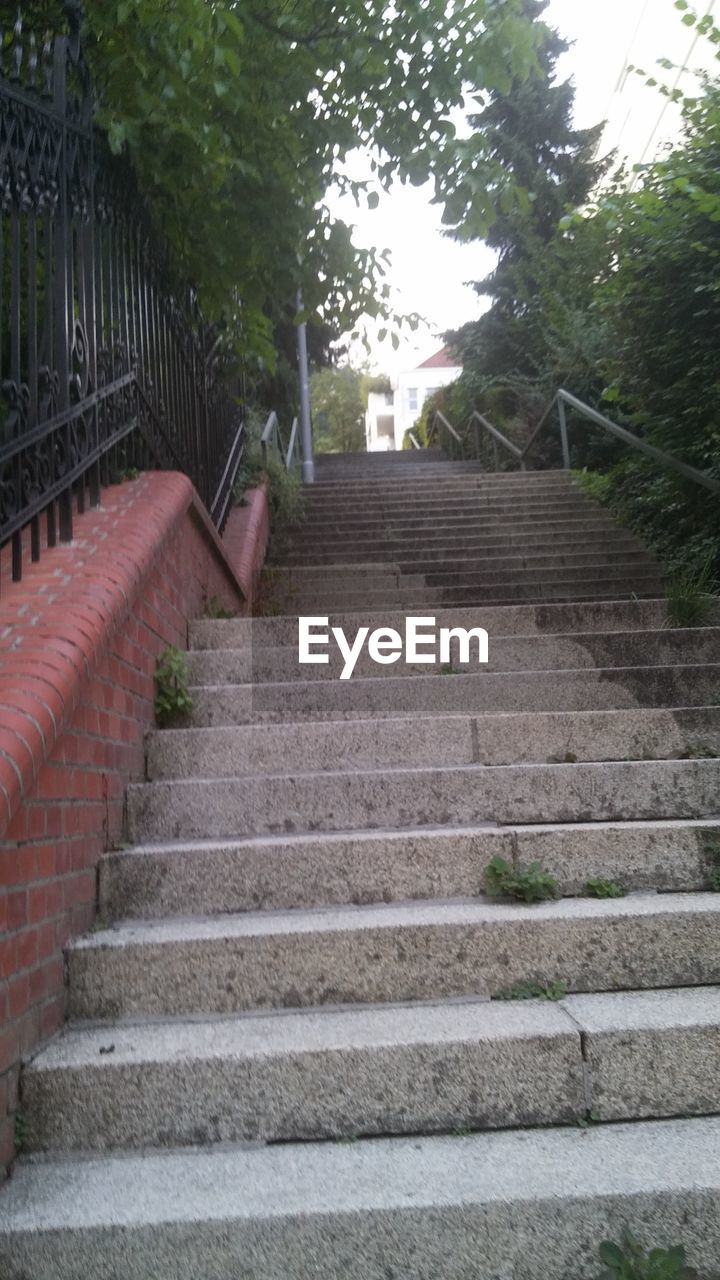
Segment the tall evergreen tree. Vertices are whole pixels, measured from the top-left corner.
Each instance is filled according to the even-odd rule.
[[[471,144],[476,174],[502,172],[489,183],[496,218],[484,240],[499,253],[496,269],[474,288],[493,300],[489,313],[450,336],[477,391],[483,384],[514,377],[534,380],[542,375],[545,358],[541,312],[561,219],[566,210],[582,205],[607,169],[610,160],[595,158],[604,124],[581,130],[573,128],[574,87],[571,81],[557,81],[556,64],[569,45],[558,33],[540,21],[549,0],[524,0],[525,16],[541,27],[537,69],[527,78],[513,78],[505,88],[490,93],[481,112],[470,118],[474,133]],[[454,232],[460,239],[472,238],[463,224]],[[522,200],[513,197],[514,186],[526,193]]]

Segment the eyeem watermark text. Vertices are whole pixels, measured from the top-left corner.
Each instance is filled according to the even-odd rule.
[[[359,628],[351,643],[341,627],[329,627],[329,617],[299,617],[299,644],[298,655],[300,664],[329,664],[329,648],[334,643],[345,663],[339,679],[350,679],[365,645],[371,660],[381,665],[389,665],[403,660],[406,665],[449,663],[451,659],[451,642],[456,641],[457,650],[454,656],[461,664],[467,665],[473,660],[472,653],[477,654],[477,664],[486,664],[488,660],[488,632],[482,628],[437,628],[435,617],[406,617],[404,635],[396,629],[381,627],[372,631],[366,626]]]

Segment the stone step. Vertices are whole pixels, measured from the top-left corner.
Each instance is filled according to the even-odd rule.
[[[452,571],[403,574],[391,568],[378,570],[376,566],[369,567],[365,574],[343,571],[337,579],[321,570],[319,574],[291,572],[290,583],[285,583],[281,571],[272,570],[265,586],[269,593],[299,594],[304,598],[330,594],[347,595],[364,591],[376,596],[394,589],[407,593],[426,588],[449,592],[459,589],[485,589],[500,586],[573,585],[584,591],[593,582],[620,580],[636,576],[640,579],[654,579],[659,585],[663,579],[662,570],[652,561],[645,557],[637,564],[633,553],[628,561],[619,556],[604,561],[601,554],[581,564],[534,566],[531,558],[512,558],[508,564],[496,568],[492,560],[485,562],[471,560]]]
[[[671,710],[643,709],[595,712],[545,713],[416,718],[409,724],[407,718],[164,730],[150,734],[147,745],[147,773],[149,780],[232,777],[297,770],[301,773],[405,767],[538,764],[584,761],[588,762],[720,757],[720,706]]]
[[[252,685],[191,686],[193,704],[189,724],[196,728],[222,725],[406,717],[481,713],[603,711],[648,707],[685,708],[716,705],[720,686],[720,663],[690,666],[567,669],[560,671],[481,672],[430,678],[423,676],[353,678],[349,680],[314,680]]]
[[[526,521],[520,518],[492,519],[485,517],[455,518],[449,513],[442,521],[432,518],[419,517],[411,522],[394,522],[376,521],[369,527],[358,530],[362,535],[362,545],[366,541],[385,539],[412,547],[430,545],[439,540],[462,543],[474,537],[482,539],[490,537],[504,541],[508,538],[523,539],[527,536],[543,537],[557,546],[570,539],[574,541],[584,534],[590,538],[597,533],[618,535],[618,527],[609,517],[592,512],[588,517],[552,518]],[[338,523],[315,529],[302,524],[291,532],[286,540],[294,547],[317,546],[339,551],[357,544],[358,528]]]
[[[365,563],[392,562],[413,566],[415,555],[422,555],[424,562],[453,562],[460,557],[492,558],[497,556],[553,554],[558,542],[552,535],[533,535],[529,537],[487,537],[483,539],[468,539],[463,535],[454,542],[419,539],[416,547],[390,540],[349,544],[340,551],[328,549],[326,542],[319,542],[314,546],[298,547],[294,539],[287,550],[279,549],[269,561],[270,569],[316,565],[352,566]],[[638,543],[633,537],[622,533],[607,535],[603,532],[602,544],[605,551],[638,550]],[[598,540],[596,534],[573,539],[572,545],[575,552],[579,554],[598,548]]]
[[[478,499],[453,502],[450,508],[446,502],[401,505],[397,504],[372,507],[360,502],[355,508],[346,509],[341,501],[336,507],[308,513],[299,526],[304,533],[329,533],[337,527],[344,534],[356,529],[370,531],[374,528],[402,529],[410,531],[429,526],[456,527],[475,523],[502,528],[504,524],[514,526],[520,514],[525,525],[531,521],[542,528],[547,524],[562,524],[569,521],[606,522],[611,525],[612,519],[602,509],[571,495],[561,500],[528,500],[519,505],[517,497],[494,503]]]
[[[475,897],[482,888],[485,867],[495,855],[521,867],[537,860],[554,875],[563,896],[583,895],[589,879],[608,879],[631,890],[697,891],[708,887],[720,844],[720,818],[639,822],[457,827],[449,824],[441,829],[387,830],[158,844],[118,850],[105,856],[100,867],[100,902],[104,919],[168,917],[186,915],[190,903],[199,914],[306,909],[334,905],[357,905],[418,899]]]
[[[420,493],[434,487],[443,492],[451,491],[455,487],[464,485],[481,487],[487,492],[531,492],[542,493],[578,489],[577,481],[566,473],[553,472],[503,476],[475,470],[448,471],[442,467],[416,474],[399,477],[395,475],[358,478],[345,478],[340,482],[336,479],[318,477],[312,486],[305,489],[308,500],[320,500],[321,496],[338,492],[376,495],[380,493]]]
[[[598,603],[509,606],[484,609],[481,618],[475,609],[441,609],[433,612],[438,626],[485,627],[491,635],[513,636],[600,631],[604,632],[657,629],[666,626],[667,604],[664,599],[643,601],[611,601]],[[297,644],[298,626],[296,617],[277,616],[217,620],[202,619],[189,623],[189,644],[194,649],[240,648],[251,644],[278,647]],[[363,625],[377,626],[375,614],[361,612],[329,615],[329,626],[342,626],[352,635]],[[406,613],[389,611],[382,624],[404,632]]]
[[[103,1280],[128,1280],[131,1275],[193,1280],[306,1280],[310,1258],[314,1280],[386,1280],[390,1275],[421,1280],[475,1280],[479,1275],[531,1280],[598,1280],[600,1242],[633,1233],[646,1248],[687,1244],[687,1262],[709,1277],[720,1258],[720,1160],[720,1119],[694,1118],[618,1125],[496,1132],[465,1136],[389,1138],[351,1143],[297,1143],[250,1149],[246,1146],[19,1163],[0,1204],[6,1274],[13,1280],[71,1280],[102,1275]]]
[[[515,604],[590,603],[639,599],[654,599],[663,593],[663,583],[657,573],[646,575],[636,570],[625,576],[616,573],[573,580],[551,578],[548,582],[538,581],[538,575],[529,575],[530,581],[520,583],[506,579],[495,584],[442,587],[400,587],[392,591],[329,591],[323,594],[301,593],[268,595],[264,598],[264,606],[271,614],[304,615],[310,614],[405,611],[415,613],[427,613],[428,607],[434,612],[442,608],[489,608]]]
[[[600,566],[639,566],[649,571],[659,568],[657,561],[646,551],[622,544],[618,547],[587,544],[585,551],[575,548],[564,552],[535,550],[529,553],[520,553],[470,555],[465,549],[457,555],[449,554],[446,559],[425,558],[424,552],[409,558],[388,558],[384,561],[313,565],[308,563],[292,566],[277,564],[267,571],[266,579],[271,586],[284,589],[303,588],[324,583],[345,588],[355,585],[372,588],[374,583],[384,587],[389,581],[401,586],[413,580],[430,585],[448,585],[474,578],[476,573],[516,571],[561,570]]]
[[[361,503],[356,510],[344,510],[342,503],[336,510],[323,510],[322,514],[309,513],[302,521],[301,531],[310,535],[345,536],[353,532],[370,535],[374,530],[393,531],[397,528],[409,532],[420,530],[429,525],[448,528],[477,525],[498,530],[505,524],[515,526],[518,516],[518,502],[516,498],[499,507],[476,501],[453,502],[451,510],[443,502],[435,507],[424,503],[420,509],[414,504],[373,509]],[[570,521],[595,523],[604,519],[602,511],[576,499],[569,498],[560,503],[555,502],[544,504],[530,502],[522,503],[522,519],[526,522],[531,520],[542,529],[547,524],[562,524]]]
[[[518,983],[565,981],[573,993],[719,984],[720,980],[720,894],[647,894],[615,899],[568,898],[531,907],[476,900],[326,908],[321,910],[215,916],[144,922],[131,921],[72,941],[67,951],[69,1016],[80,1019],[227,1014],[255,1008],[289,1008],[498,995]]]
[[[281,758],[275,775],[187,779],[129,785],[127,792],[127,831],[131,842],[328,831],[345,831],[381,827],[441,826],[445,824],[579,822],[713,816],[720,812],[720,759],[707,759],[493,766],[458,766],[285,774]]]
[[[566,1124],[590,1118],[601,1121],[707,1114],[720,1111],[720,1079],[715,1069],[720,1038],[720,987],[570,996],[560,1003],[466,1001],[258,1015],[196,1022],[182,1021],[72,1029],[38,1056],[25,1073],[23,1101],[32,1121],[24,1146],[27,1151],[94,1150],[251,1141],[267,1142]]]
[[[449,1131],[458,1126],[476,1129],[575,1122],[586,1114],[580,1030],[560,1008],[548,1003],[465,1001],[457,1003],[298,1012],[195,1022],[176,1022],[72,1030],[38,1056],[25,1074],[23,1099],[33,1122],[25,1150],[95,1150],[248,1141],[282,1141],[366,1135]],[[713,1001],[708,993],[703,1010],[709,1022]]]
[[[720,629],[713,627],[683,630],[578,633],[537,637],[489,636],[487,662],[481,666],[483,672],[578,670],[582,668],[692,665],[712,663],[720,654]],[[194,650],[188,654],[187,663],[190,682],[194,685],[210,685],[339,679],[346,662],[329,630],[318,625],[316,632],[331,638],[323,647],[328,660],[325,665],[299,663],[297,633],[294,644],[276,647],[259,644],[241,649]],[[365,644],[354,666],[352,678],[398,678],[410,676],[443,677],[443,668],[451,665],[455,672],[478,673],[479,641],[475,639],[470,642],[470,660],[463,663],[457,639],[450,641],[450,657],[447,663],[405,663],[402,653],[392,665],[375,663]],[[346,632],[346,642],[352,645],[358,632]],[[424,650],[439,655],[438,641]],[[405,628],[398,634],[404,638]]]
[[[509,511],[515,503],[516,510],[519,497],[523,498],[523,506],[530,510],[547,511],[576,508],[588,511],[602,509],[578,489],[573,487],[557,491],[530,492],[504,491],[475,486],[446,491],[444,486],[439,486],[422,498],[422,510],[429,512],[444,511],[452,504],[453,511],[478,508],[490,511]],[[350,515],[392,511],[407,511],[411,516],[417,512],[419,504],[417,496],[398,488],[394,493],[354,495],[344,490],[322,495],[316,500],[311,494],[307,497],[306,518],[312,519],[337,514],[342,518],[345,511]]]

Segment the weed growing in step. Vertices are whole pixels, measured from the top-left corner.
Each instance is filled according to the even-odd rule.
[[[192,699],[189,693],[187,662],[186,655],[174,646],[168,646],[160,656],[156,667],[155,678],[156,685],[155,712],[158,724],[164,727],[184,721],[192,709]]]
[[[713,829],[701,831],[699,835],[702,851],[708,862],[708,888],[714,892],[720,892],[720,835]]]
[[[459,675],[463,673],[459,669],[455,667],[450,663],[446,663],[441,666],[440,670],[442,675]]]
[[[606,1268],[599,1280],[696,1280],[697,1272],[687,1265],[685,1250],[681,1245],[668,1250],[659,1248],[646,1253],[632,1236],[627,1235],[622,1245],[607,1241],[602,1243],[599,1250],[600,1260]]]
[[[687,744],[685,750],[680,754],[679,759],[685,760],[700,759],[718,759],[720,754],[705,742],[692,742]]]
[[[574,764],[578,762],[578,757],[574,752],[568,751],[561,755],[552,755],[548,757],[547,762],[549,764]]]
[[[488,895],[492,897],[504,897],[530,904],[559,897],[556,879],[537,862],[530,863],[526,868],[515,868],[507,860],[497,855],[490,860],[484,872],[485,888]]]
[[[493,995],[491,999],[508,1001],[536,999],[553,1002],[563,1000],[568,992],[568,984],[566,980],[556,980],[545,985],[535,982],[522,981],[514,984],[510,988],[503,989]]]
[[[29,1124],[26,1116],[20,1107],[15,1113],[14,1128],[14,1139],[16,1154],[21,1155],[27,1147],[29,1136]]]
[[[614,881],[600,877],[588,880],[585,886],[585,895],[589,897],[600,899],[607,899],[620,898],[626,896],[626,890],[622,885]]]
[[[226,608],[219,596],[215,595],[208,601],[203,617],[212,620],[228,620],[233,619],[237,616],[236,612]]]
[[[679,573],[672,579],[667,593],[668,621],[671,627],[686,628],[695,628],[710,625],[712,616],[718,602],[712,557],[709,557],[702,569],[697,573],[685,572]]]

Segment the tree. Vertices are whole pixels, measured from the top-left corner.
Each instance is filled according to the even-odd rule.
[[[551,297],[562,301],[564,273],[574,273],[575,247],[569,252],[558,226],[564,213],[583,204],[608,167],[608,161],[595,159],[603,125],[580,131],[572,126],[574,91],[571,81],[556,82],[556,61],[568,47],[560,35],[540,22],[549,0],[524,0],[523,11],[539,32],[537,65],[526,78],[513,77],[507,90],[492,90],[482,111],[470,119],[475,132],[470,144],[476,170],[488,176],[495,218],[484,240],[499,253],[496,269],[475,287],[478,293],[493,299],[489,313],[450,336],[477,396],[490,384],[511,380],[518,389],[530,388],[538,379],[547,381],[551,363],[547,337],[547,309]],[[456,237],[467,240],[477,233],[470,214],[455,229]],[[568,289],[574,310],[580,300]],[[524,199],[514,199],[517,189],[524,193]]]
[[[364,416],[366,401],[363,392],[364,376],[349,366],[344,366],[337,368],[325,368],[311,376],[310,390],[314,419],[314,441],[317,452],[364,452],[366,445]]]
[[[98,95],[99,117],[114,150],[128,152],[146,193],[210,319],[221,319],[243,348],[266,362],[274,359],[272,312],[303,287],[307,310],[337,333],[351,329],[358,316],[388,311],[382,254],[353,247],[350,228],[331,216],[324,198],[332,181],[339,180],[361,200],[377,202],[377,192],[341,176],[341,164],[358,145],[373,148],[376,185],[386,188],[395,177],[415,183],[433,179],[438,200],[446,202],[457,184],[460,153],[448,113],[462,103],[464,89],[497,87],[531,67],[534,57],[532,28],[523,17],[521,0],[413,0],[397,6],[382,0],[294,0],[172,0],[95,0],[88,8],[84,41]],[[29,23],[35,14],[39,30],[58,13],[58,0],[28,0]],[[481,189],[476,198],[478,215],[490,208]]]

